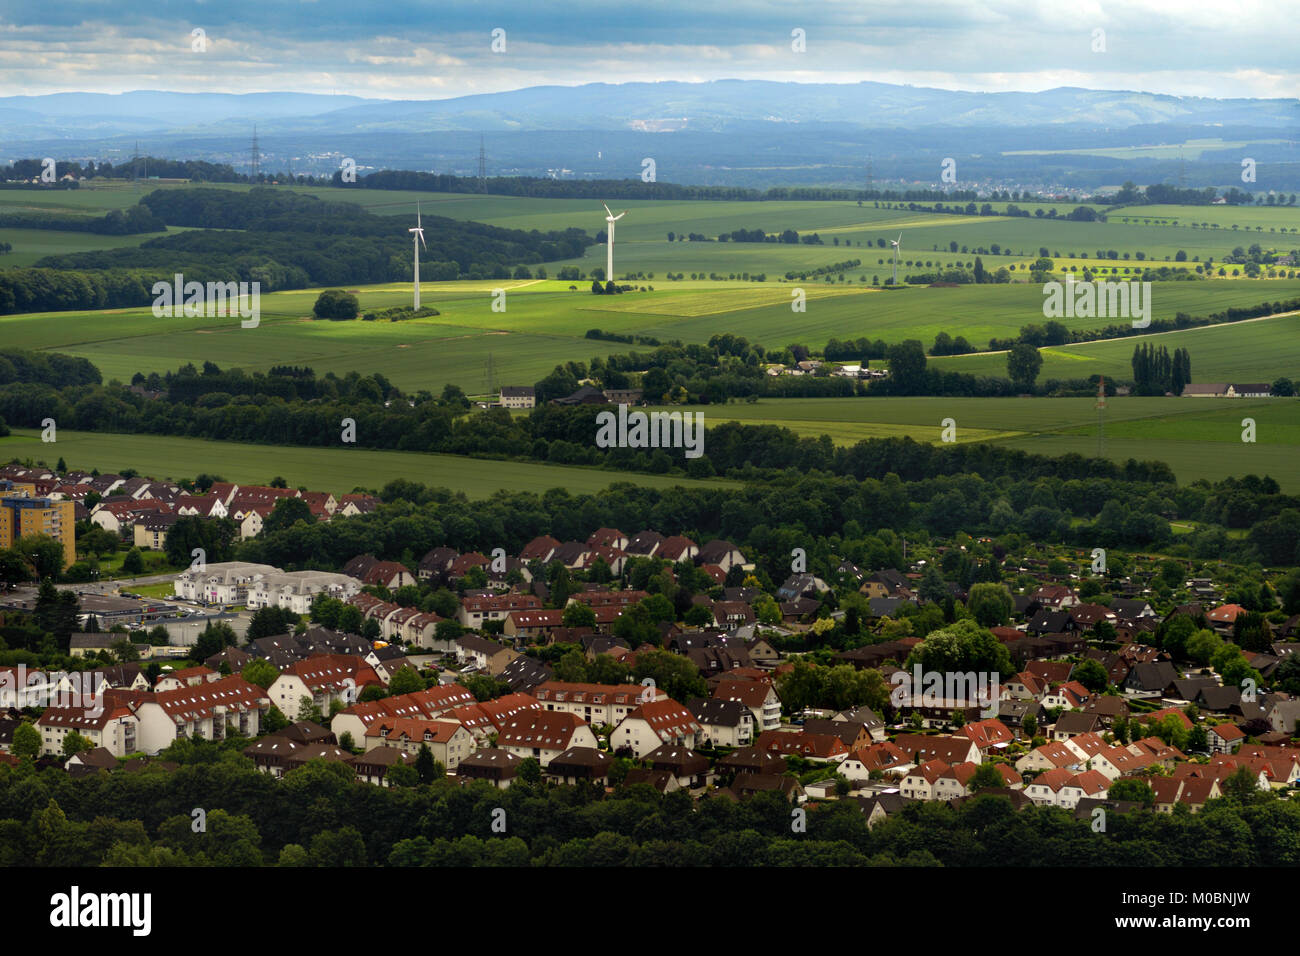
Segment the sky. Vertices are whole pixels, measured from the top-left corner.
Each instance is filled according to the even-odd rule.
[[[74,91],[115,93],[141,89],[231,93],[277,91],[340,93],[386,99],[432,99],[553,84],[737,78],[846,83],[865,80],[962,90],[1031,91],[1067,86],[1215,97],[1300,97],[1300,0],[1129,0],[1119,3],[1096,0],[914,0],[889,2],[742,0],[626,2],[610,0],[428,2],[405,0],[62,0],[58,3],[0,0],[0,97]]]

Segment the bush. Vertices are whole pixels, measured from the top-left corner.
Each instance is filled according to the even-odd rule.
[[[357,298],[353,295],[340,289],[327,289],[320,294],[314,306],[313,312],[316,318],[336,320],[351,320],[356,318],[359,312],[359,304]]]

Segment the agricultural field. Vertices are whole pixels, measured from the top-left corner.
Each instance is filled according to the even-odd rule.
[[[890,275],[892,255],[878,244],[903,234],[900,275],[974,263],[973,247],[999,245],[1003,255],[980,254],[986,270],[1007,266],[1019,280],[1044,246],[1059,269],[1105,268],[1119,278],[1185,250],[1190,258],[1221,257],[1238,244],[1284,249],[1299,245],[1300,211],[1294,207],[1130,207],[1108,210],[1108,223],[1063,220],[1074,204],[1019,203],[1023,209],[1056,209],[1056,219],[945,215],[877,207],[874,203],[632,201],[619,227],[615,273],[637,273],[634,291],[618,296],[592,296],[588,281],[528,280],[424,282],[421,298],[441,315],[396,323],[314,321],[309,316],[319,289],[264,294],[259,328],[241,329],[236,317],[155,318],[148,309],[0,316],[0,340],[7,346],[63,352],[88,358],[110,379],[172,370],[189,361],[264,371],[275,365],[311,365],[319,374],[380,373],[407,392],[456,384],[472,395],[488,395],[491,386],[535,383],[559,363],[643,347],[583,337],[589,328],[698,344],[727,331],[774,349],[795,342],[819,349],[831,338],[918,339],[928,347],[939,332],[963,336],[977,348],[1044,320],[1042,287],[1026,283],[890,290],[870,288]],[[73,467],[135,468],[161,475],[219,471],[230,480],[263,481],[279,473],[295,484],[320,485],[324,473],[336,492],[401,476],[459,487],[478,497],[506,487],[602,488],[620,476],[598,471],[400,453],[323,449],[270,449],[169,438],[61,433],[59,450]],[[904,435],[937,442],[941,419],[955,418],[958,441],[993,441],[1044,453],[1096,451],[1096,418],[1091,399],[1046,400],[921,398],[769,400],[704,409],[707,421],[770,422],[846,444],[872,437]],[[1107,413],[1107,456],[1166,459],[1184,479],[1257,471],[1300,486],[1296,402],[1189,405],[1195,399],[1115,399]],[[1271,381],[1280,376],[1300,378],[1300,314],[1229,325],[1044,349],[1040,378],[1131,377],[1130,354],[1141,341],[1191,351],[1193,381]],[[593,234],[604,225],[602,209],[590,201],[291,187],[327,199],[353,201],[376,213],[407,217],[418,200],[424,213],[521,229],[582,228]],[[1234,280],[1158,284],[1153,290],[1153,319],[1198,315],[1300,296],[1300,279]],[[0,191],[0,207],[80,214],[128,206],[152,188],[188,188],[151,184],[52,192]],[[16,246],[0,265],[26,265],[49,253],[137,244],[152,236],[117,237],[33,230],[3,230],[0,239]],[[667,241],[667,233],[715,235],[738,228],[819,232],[824,245]],[[354,288],[364,312],[410,302],[409,282]],[[931,359],[937,367],[1004,377],[1004,352]],[[863,261],[840,275],[786,281],[783,274],[855,258]],[[1240,443],[1242,409],[1259,406],[1259,442]],[[27,434],[5,439],[12,456],[49,456]],[[572,262],[586,272],[605,263],[603,244]],[[1072,330],[1111,324],[1113,319],[1065,318]],[[805,312],[790,307],[795,286],[807,293]],[[1119,249],[1119,260],[1096,259],[1097,249]],[[504,312],[492,309],[497,288],[506,290]],[[697,273],[700,279],[667,280],[668,272]],[[637,476],[636,480],[671,485],[674,480]],[[566,262],[544,265],[552,278]],[[767,281],[741,281],[762,272]]]
[[[474,394],[486,393],[489,354],[496,384],[532,384],[559,363],[630,350],[636,346],[583,338],[589,328],[701,343],[718,333],[732,332],[774,349],[796,341],[820,349],[829,338],[920,339],[927,347],[941,331],[964,336],[979,349],[992,337],[1012,337],[1023,325],[1043,321],[1041,287],[1022,284],[876,290],[806,283],[807,311],[792,313],[790,283],[646,282],[646,290],[610,297],[592,295],[587,284],[544,280],[422,283],[422,301],[439,309],[439,316],[393,323],[315,321],[309,317],[318,289],[263,295],[260,327],[243,330],[232,317],[155,318],[148,309],[0,316],[0,338],[12,347],[58,351],[91,359],[109,379],[128,381],[135,372],[166,372],[193,360],[262,371],[281,364],[310,365],[319,373],[381,372],[402,389],[438,391],[451,382]],[[1293,373],[1300,361],[1292,319],[1274,335],[1249,325],[1171,334],[1216,337],[1227,346],[1193,351],[1195,380],[1208,381],[1215,359],[1238,356],[1221,374],[1254,361],[1249,380]],[[1180,311],[1198,314],[1300,295],[1300,281],[1275,281],[1267,284],[1217,281],[1160,284],[1153,296],[1153,318],[1171,318]],[[1115,375],[1127,368],[1133,339],[1048,350],[1042,377],[1084,377],[1096,370]],[[364,311],[409,302],[409,283],[356,288]],[[964,372],[1005,375],[1005,356],[988,354],[934,360]],[[1096,348],[1111,363],[1097,370],[1075,356]],[[506,311],[492,311],[494,288],[506,289]],[[1111,320],[1062,319],[1071,328],[1088,328]],[[1251,357],[1256,335],[1268,348]]]
[[[1300,244],[1300,207],[1146,206],[1106,210],[1109,222],[1072,222],[1064,219],[1079,203],[1016,203],[1028,211],[1055,210],[1058,218],[946,215],[851,202],[632,200],[617,204],[629,214],[619,223],[616,273],[766,274],[768,279],[858,257],[863,262],[846,273],[847,279],[886,280],[893,257],[888,241],[902,235],[900,274],[973,263],[974,253],[960,250],[999,245],[1002,254],[981,256],[990,272],[1004,266],[1023,272],[1043,248],[1074,268],[1140,268],[1137,253],[1157,264],[1173,260],[1179,250],[1187,252],[1189,269],[1209,256],[1219,260],[1236,246],[1254,243],[1287,251]],[[417,202],[426,213],[526,230],[578,227],[594,235],[605,227],[601,205],[594,201],[399,191],[280,186],[331,201],[350,201],[377,214],[404,217],[413,214]],[[186,185],[115,183],[58,191],[0,190],[0,211],[22,209],[85,214],[129,206],[154,188],[185,189]],[[820,234],[824,245],[669,241],[666,234],[716,236],[740,228]],[[80,234],[77,245],[51,251],[77,251],[139,243],[148,237],[105,237]],[[46,252],[44,244],[21,236],[7,264],[26,265]],[[604,268],[604,245],[590,247],[584,257],[554,264]],[[1115,249],[1122,255],[1119,261],[1095,258],[1098,249]],[[206,188],[247,189],[237,185],[202,184]],[[995,210],[1003,211],[1008,203],[990,203]],[[1221,228],[1199,228],[1202,222]]]
[[[1272,382],[1281,377],[1300,378],[1300,314],[1291,314],[1130,338],[1049,347],[1039,350],[1044,362],[1038,380],[1087,378],[1095,373],[1122,380],[1132,379],[1131,359],[1135,347],[1143,341],[1170,351],[1185,347],[1191,355],[1193,381],[1200,383],[1225,382]],[[971,374],[1006,377],[1006,352],[932,358],[937,367]]]
[[[706,426],[734,420],[747,424],[774,424],[807,436],[829,435],[836,444],[847,445],[872,437],[905,437],[933,443],[941,440],[942,420],[953,418],[958,442],[989,441],[1046,456],[1073,453],[1095,458],[1098,449],[1097,414],[1093,399],[920,398],[763,400],[704,408]],[[1110,399],[1105,415],[1105,456],[1117,462],[1158,460],[1168,463],[1181,482],[1253,473],[1272,476],[1287,492],[1300,492],[1300,399],[1225,400],[1190,398],[1117,397]],[[1250,416],[1256,423],[1256,442],[1242,442],[1242,419]]]
[[[42,443],[38,430],[13,429],[13,434],[0,440],[0,460],[29,459],[51,465],[62,456],[70,468],[107,472],[130,468],[160,479],[178,479],[204,473],[219,475],[227,481],[262,484],[279,475],[290,485],[341,494],[360,488],[378,490],[389,481],[400,478],[463,492],[471,498],[486,498],[501,490],[544,492],[551,488],[563,488],[578,494],[598,491],[623,480],[649,487],[735,485],[723,479],[700,480],[536,463],[486,460],[444,455],[362,449],[261,445],[164,436],[79,432],[61,429],[54,445]]]

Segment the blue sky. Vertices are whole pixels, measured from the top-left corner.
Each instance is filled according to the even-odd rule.
[[[546,84],[747,78],[816,82],[876,81],[969,90],[1035,90],[1066,86],[1208,96],[1300,97],[1300,1],[1100,0],[915,0],[890,2],[740,0],[629,2],[614,0],[427,2],[391,0],[69,0],[39,3],[0,0],[0,96],[77,90],[120,92],[137,89],[237,92],[287,90],[404,99],[448,97]],[[197,27],[206,33],[207,51],[193,52],[190,32]],[[505,30],[505,53],[491,51],[493,29]],[[791,32],[804,30],[806,53],[791,50]],[[1095,30],[1104,31],[1105,52],[1093,52]]]

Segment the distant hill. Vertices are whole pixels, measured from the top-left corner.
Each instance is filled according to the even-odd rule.
[[[365,171],[385,168],[474,175],[481,136],[488,154],[488,174],[613,179],[639,177],[643,158],[655,157],[661,181],[763,188],[775,185],[862,186],[869,155],[877,182],[917,185],[936,183],[940,159],[955,156],[963,182],[1090,189],[1131,179],[1143,183],[1182,180],[1189,187],[1238,183],[1242,155],[1269,166],[1268,188],[1293,191],[1300,186],[1300,107],[1291,99],[1221,99],[1065,88],[1036,92],[965,92],[878,83],[806,84],[752,80],[723,80],[703,83],[672,82],[546,86],[437,100],[384,100],[297,93],[199,94],[141,91],[117,95],[78,93],[0,98],[0,162],[37,156],[119,161],[131,155],[137,139],[150,155],[228,163],[245,172],[253,124],[257,124],[265,171],[330,174],[349,156]],[[1094,152],[1140,146],[1166,149],[1138,157]],[[1198,141],[1181,159],[1177,146]]]

